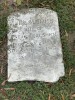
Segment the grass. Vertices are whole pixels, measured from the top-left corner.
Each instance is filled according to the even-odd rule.
[[[59,19],[59,23],[61,35],[62,47],[63,47],[64,63],[66,72],[65,76],[58,81],[58,82],[52,84],[50,83],[40,82],[34,81],[36,82],[30,82],[26,81],[13,83],[8,83],[8,82],[3,86],[0,87],[3,88],[10,88],[12,87],[16,89],[14,90],[6,90],[5,92],[0,90],[0,100],[49,100],[49,94],[51,98],[50,100],[75,100],[75,99],[72,94],[75,94],[75,57],[72,52],[69,48],[68,44],[68,40],[65,34],[67,33],[70,34],[75,31],[75,0],[31,0],[27,6],[24,2],[21,6],[18,6],[19,9],[25,8],[30,7],[28,8],[35,7],[43,7],[57,11]],[[13,11],[12,7],[8,7],[7,12],[4,13],[0,15],[0,38],[2,39],[7,33],[7,17],[11,11],[12,13]],[[0,75],[0,85],[5,79],[6,78],[2,76],[4,75]],[[0,9],[1,12],[3,10],[3,6],[1,4]],[[69,75],[69,73],[71,70],[72,69],[73,69],[71,75]],[[1,67],[1,63],[0,65]]]

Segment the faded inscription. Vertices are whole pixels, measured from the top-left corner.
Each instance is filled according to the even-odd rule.
[[[61,44],[60,39],[59,28],[58,24],[58,20],[56,12],[47,9],[41,8],[34,8],[32,9],[26,10],[26,12],[20,11],[22,12],[16,12],[8,17],[8,24],[9,28],[8,39],[8,77],[11,73],[11,76],[8,81],[15,81],[30,80],[34,80],[50,82],[54,82],[58,80],[59,78],[60,77],[64,75],[64,68],[62,52]]]

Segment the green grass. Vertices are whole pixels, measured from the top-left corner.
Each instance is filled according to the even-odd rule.
[[[50,94],[52,99],[50,100],[63,100],[62,98],[62,94],[64,96],[64,100],[70,100],[70,96],[74,93],[75,93],[75,72],[72,73],[70,77],[69,74],[69,72],[71,68],[75,69],[75,57],[71,51],[70,50],[68,46],[68,42],[66,37],[65,34],[65,29],[69,35],[70,31],[71,33],[75,31],[75,0],[33,0],[31,1],[30,1],[28,6],[29,6],[29,8],[34,7],[44,7],[49,9],[53,9],[53,10],[57,11],[59,19],[59,23],[61,35],[62,46],[63,48],[64,62],[66,73],[67,74],[56,83],[52,84],[43,82],[33,82],[33,83],[25,81],[22,82],[10,83],[7,82],[5,86],[1,86],[1,88],[7,88],[14,87],[15,89],[15,91],[11,91],[11,90],[6,91],[6,92],[8,96],[7,97],[3,96],[0,92],[0,100],[5,100],[6,97],[7,99],[8,100],[19,100],[18,98],[20,97],[20,100],[44,100],[48,100],[49,93]],[[7,32],[7,19],[6,21],[8,14],[6,13],[1,16],[0,17],[0,37],[3,37]],[[18,9],[26,8],[27,6],[28,5],[23,4],[17,8],[20,8]],[[2,83],[5,78],[2,76],[0,76],[0,83]],[[8,8],[8,12],[9,14],[10,10],[11,7]],[[2,10],[2,8],[0,5],[0,10]],[[11,8],[11,12],[13,11]],[[73,100],[75,100],[75,98],[72,99]],[[43,3],[43,6],[42,5]]]

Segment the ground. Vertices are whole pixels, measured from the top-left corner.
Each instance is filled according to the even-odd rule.
[[[0,4],[0,100],[75,100],[75,0],[27,0],[29,1],[28,3],[24,2],[19,6],[18,7],[13,5],[10,6],[5,4],[5,3]],[[9,83],[6,81],[5,81],[7,78],[7,43],[7,35],[8,31],[7,22],[7,17],[11,12],[24,8],[30,8],[32,7],[43,7],[57,11],[59,19],[59,24],[61,36],[61,39],[63,51],[63,56],[65,68],[65,73],[66,73],[64,77],[59,80],[58,82],[54,83],[49,83],[33,81],[25,81],[21,82]]]

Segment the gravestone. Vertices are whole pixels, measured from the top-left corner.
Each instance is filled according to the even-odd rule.
[[[64,68],[62,51],[60,37],[58,21],[57,13],[51,10],[43,8],[29,8],[31,9],[26,9],[16,12],[12,13],[9,17],[8,15],[8,24],[9,28],[8,37],[8,81],[10,82],[28,80],[32,80],[48,82],[54,82],[58,81],[60,77],[64,76]]]

